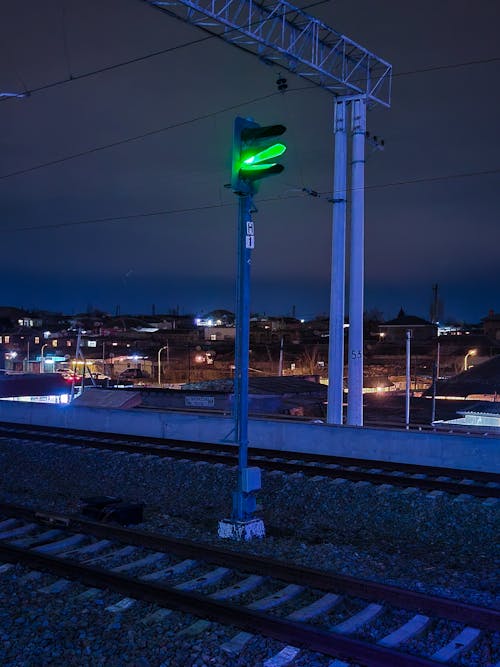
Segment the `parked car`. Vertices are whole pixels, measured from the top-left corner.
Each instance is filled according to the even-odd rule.
[[[148,379],[151,377],[147,373],[137,368],[128,368],[119,374],[118,377],[119,379],[134,380],[141,380]]]
[[[75,383],[80,382],[82,378],[82,375],[76,371],[69,369],[61,369],[56,372],[59,374],[68,382]]]
[[[100,373],[92,373],[92,377],[96,380],[109,380],[111,379],[110,376]]]

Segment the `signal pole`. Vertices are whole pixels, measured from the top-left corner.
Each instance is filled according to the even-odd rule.
[[[250,308],[250,282],[251,252],[254,247],[254,226],[251,215],[253,208],[253,195],[257,191],[258,181],[270,175],[281,173],[285,167],[273,161],[285,152],[286,145],[273,141],[287,130],[283,125],[261,126],[252,119],[237,117],[234,124],[231,186],[238,198],[237,255],[236,324],[234,390],[234,412],[236,443],[238,447],[237,487],[232,496],[232,517],[219,522],[218,537],[245,540],[265,536],[264,522],[253,516],[256,508],[255,494],[261,487],[261,473],[259,467],[248,467],[248,395]]]
[[[238,474],[237,489],[233,494],[233,518],[239,521],[243,521],[251,509],[247,506],[250,499],[246,497],[246,486],[244,478],[247,469],[248,459],[248,385],[249,363],[250,283],[251,253],[254,246],[254,230],[251,216],[252,198],[250,194],[239,196],[238,226],[237,237],[237,277],[235,363],[234,387],[236,440],[239,446],[238,455]]]

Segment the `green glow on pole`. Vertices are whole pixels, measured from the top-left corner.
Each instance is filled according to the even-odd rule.
[[[277,143],[247,158],[243,162],[243,169],[247,169],[249,164],[253,166],[266,160],[274,158],[279,156],[283,154],[286,150],[286,145],[279,143]],[[271,166],[270,164],[265,166]],[[264,168],[264,165],[261,166]]]

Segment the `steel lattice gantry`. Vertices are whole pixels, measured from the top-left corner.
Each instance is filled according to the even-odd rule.
[[[338,96],[353,95],[362,96],[370,102],[390,106],[391,65],[317,19],[295,7],[284,0],[264,0],[258,3],[251,0],[182,0],[176,1],[144,0],[150,4],[182,20],[200,28],[267,61],[273,62],[303,78],[310,80]]]
[[[364,140],[366,129],[366,107],[375,105],[390,106],[392,71],[391,65],[350,39],[285,0],[155,0],[141,0],[184,22],[194,25],[223,40],[255,55],[265,62],[273,63],[327,90],[335,96],[334,123],[335,144],[333,198],[332,263],[330,316],[329,386],[327,422],[337,424],[343,423],[343,401],[346,224],[348,206],[351,215],[349,302],[348,393],[347,424],[363,425],[363,325],[364,291]],[[347,133],[350,126],[351,166],[350,189],[347,184]]]

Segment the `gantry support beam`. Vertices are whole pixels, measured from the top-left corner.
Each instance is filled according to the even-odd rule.
[[[365,98],[368,102],[390,107],[392,69],[391,65],[350,39],[334,30],[318,19],[295,7],[285,0],[262,0],[258,3],[251,0],[142,0],[168,14],[200,28],[242,49],[314,83],[338,96],[357,96]]]

